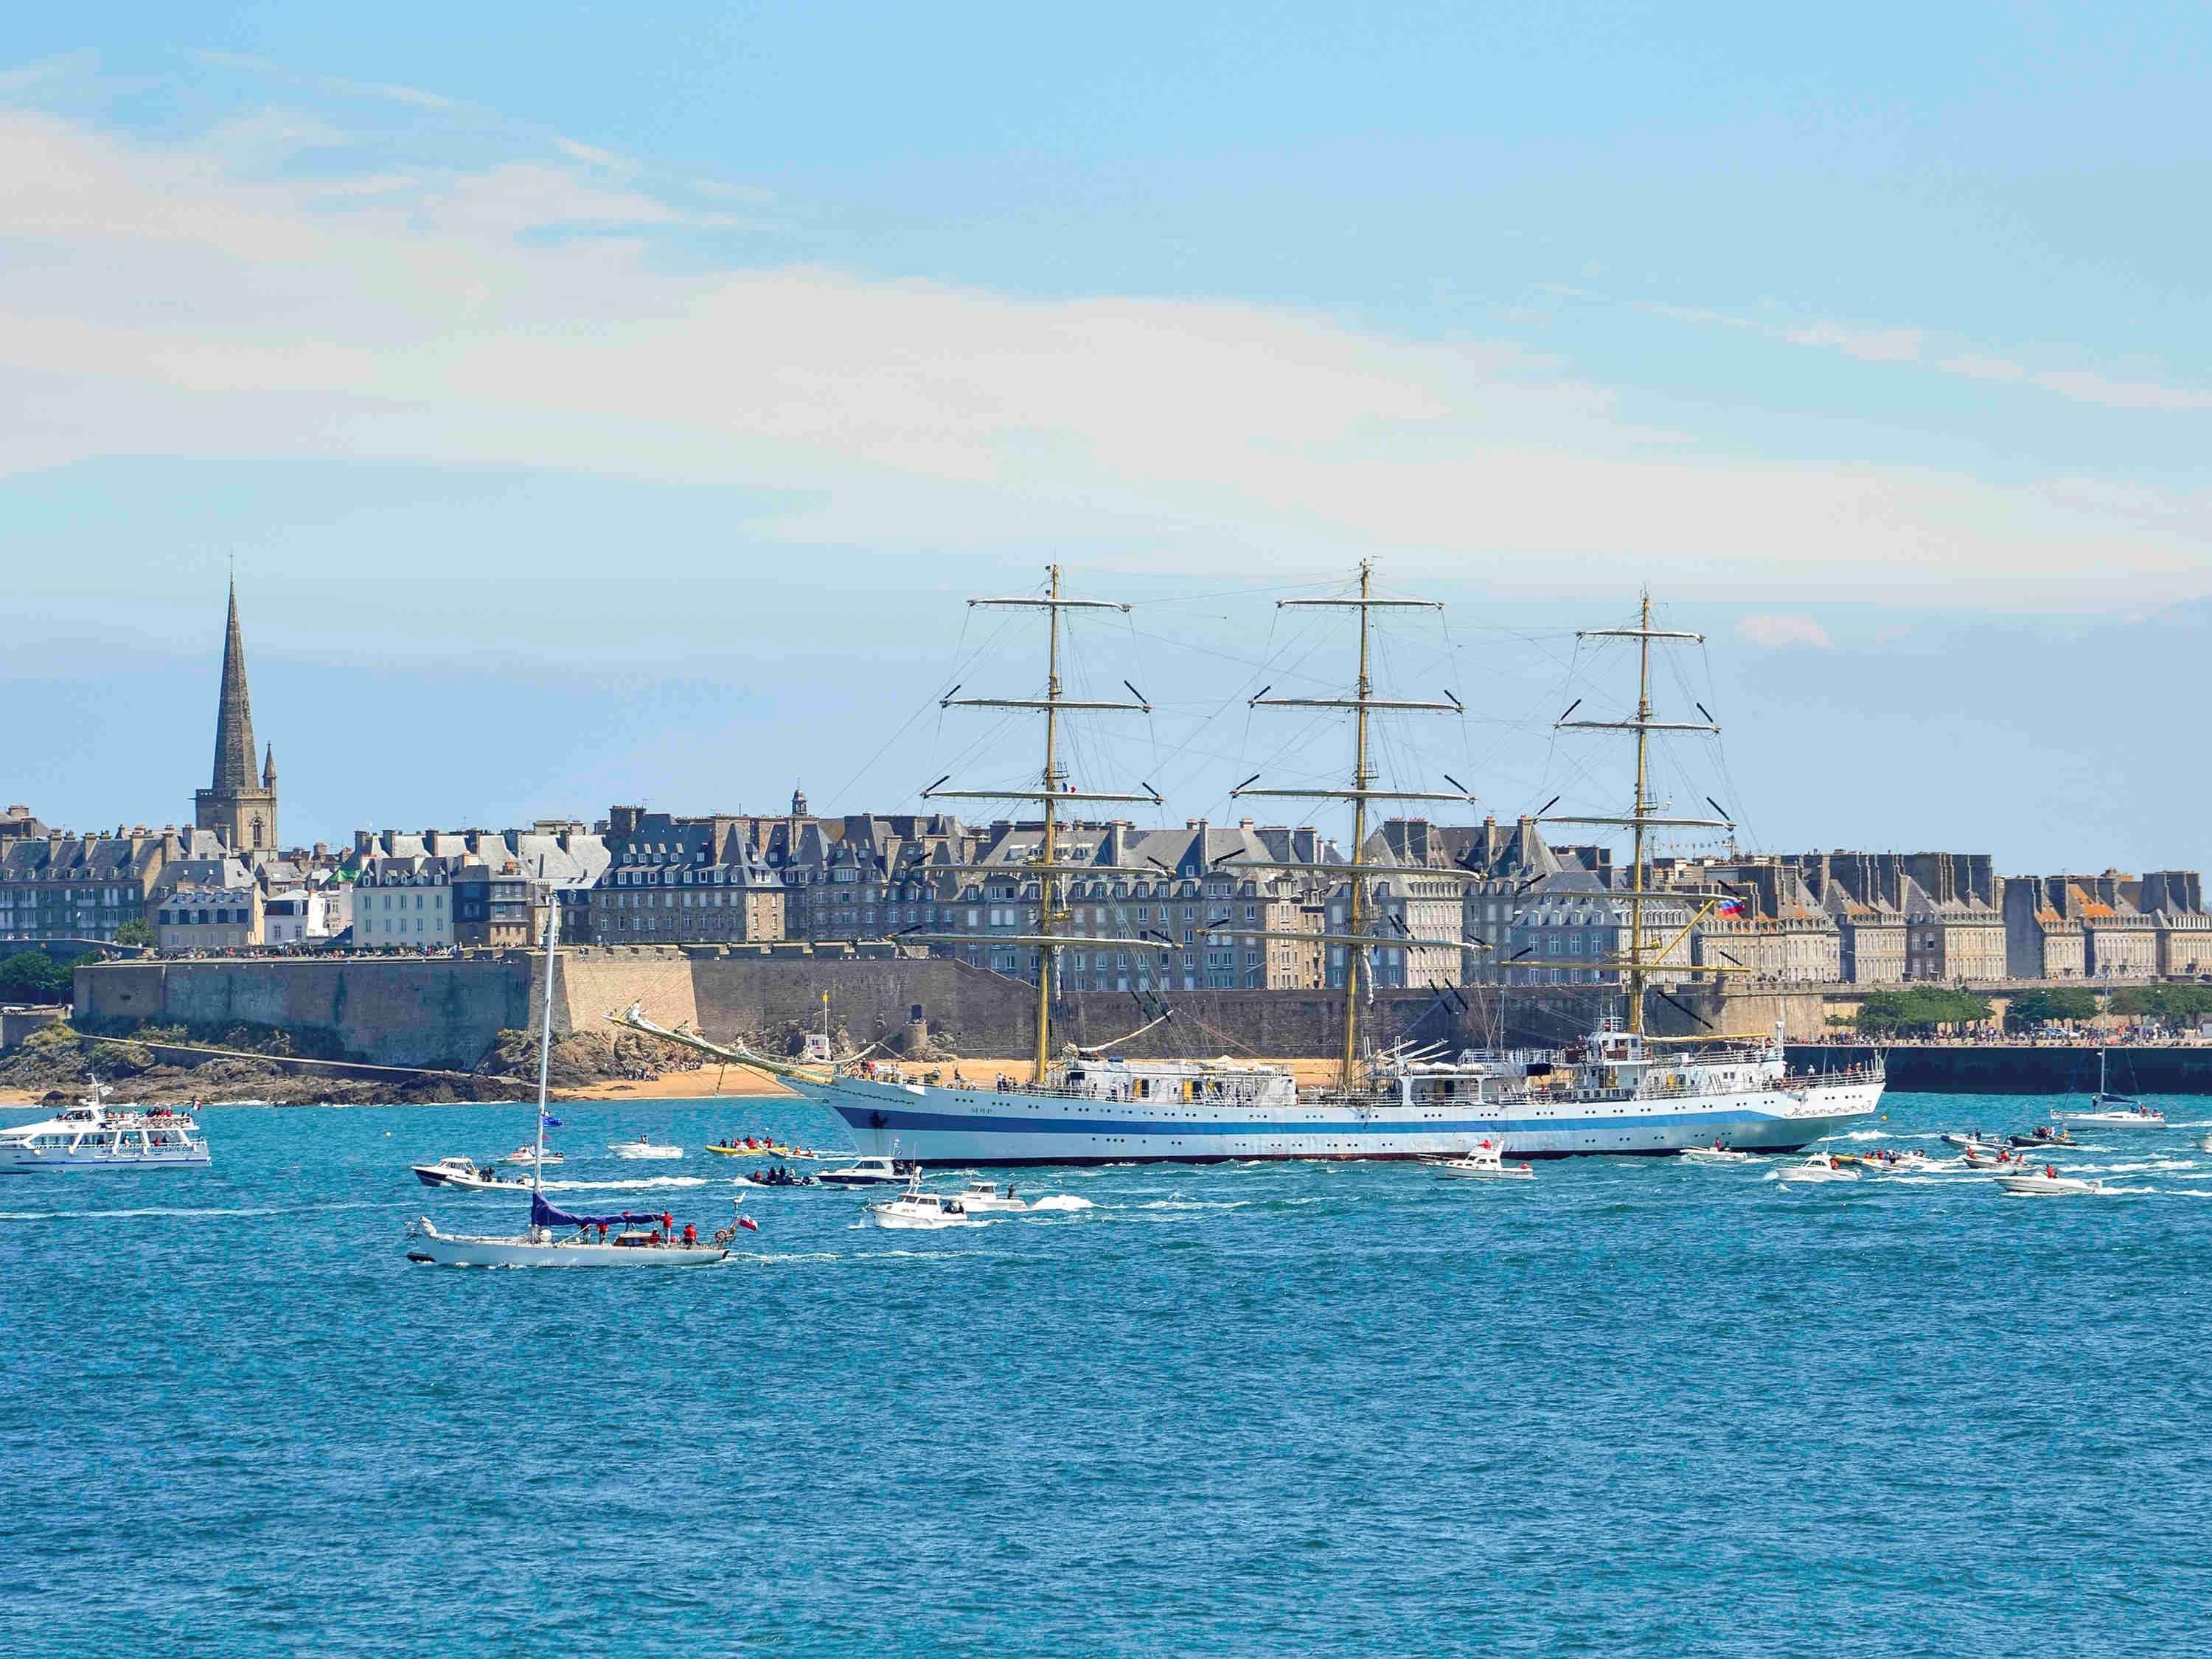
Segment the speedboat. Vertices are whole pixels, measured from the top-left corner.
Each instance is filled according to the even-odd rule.
[[[893,1198],[870,1203],[866,1206],[871,1220],[878,1227],[890,1229],[933,1230],[984,1224],[980,1219],[969,1214],[960,1197],[920,1191],[917,1176],[908,1190]]]
[[[781,1165],[772,1165],[758,1168],[737,1178],[745,1184],[755,1188],[775,1188],[819,1186],[819,1181],[811,1174],[801,1176]]]
[[[2002,1140],[1999,1138],[1987,1135],[1978,1129],[1961,1133],[1946,1133],[1941,1137],[1943,1143],[1971,1153],[1995,1155],[2004,1150]]]
[[[1685,1148],[1680,1156],[1686,1162],[1702,1164],[1727,1164],[1749,1162],[1753,1155],[1749,1152],[1728,1147],[1723,1142],[1717,1141],[1712,1146]]]
[[[1508,1165],[1504,1160],[1502,1146],[1486,1138],[1456,1158],[1426,1158],[1422,1161],[1441,1178],[1488,1180],[1532,1180],[1535,1171],[1526,1163]]]
[[[1787,1166],[1778,1173],[1778,1180],[1793,1183],[1819,1183],[1856,1181],[1862,1178],[1858,1170],[1843,1167],[1837,1159],[1826,1154],[1814,1153],[1801,1164]]]
[[[470,1191],[529,1190],[532,1183],[523,1178],[501,1176],[494,1166],[480,1165],[465,1156],[448,1156],[432,1164],[411,1165],[414,1175],[427,1187]]]
[[[1029,1202],[1016,1196],[1013,1183],[1009,1183],[1002,1194],[993,1182],[978,1177],[971,1180],[958,1198],[963,1209],[970,1215],[1025,1212],[1031,1207]]]
[[[50,1173],[101,1170],[134,1170],[208,1167],[212,1158],[192,1116],[164,1107],[145,1109],[108,1107],[106,1086],[95,1079],[86,1098],[52,1118],[0,1131],[0,1173]]]
[[[2168,1126],[2163,1112],[2137,1104],[2130,1106],[2114,1106],[2084,1111],[2051,1111],[2053,1120],[2063,1125],[2105,1129],[2161,1129]]]
[[[910,1161],[899,1161],[889,1157],[862,1157],[849,1167],[820,1171],[817,1178],[822,1185],[853,1188],[886,1185],[904,1185],[918,1173],[918,1164]]]
[[[534,1167],[544,1167],[564,1163],[564,1155],[556,1150],[525,1145],[500,1160],[505,1164]]]
[[[684,1155],[684,1147],[677,1146],[651,1142],[648,1136],[642,1134],[634,1141],[608,1144],[607,1150],[618,1158],[631,1161],[653,1161],[681,1159]]]
[[[808,1150],[776,1143],[770,1138],[749,1136],[741,1140],[732,1139],[725,1143],[707,1143],[703,1150],[708,1153],[726,1156],[750,1156],[793,1159],[812,1159],[820,1155]]]
[[[2070,1147],[2076,1144],[2069,1132],[2063,1127],[2055,1130],[2046,1125],[2038,1125],[2027,1133],[2007,1136],[2008,1144],[2014,1149],[2036,1148],[2049,1146]]]
[[[2103,1182],[2060,1175],[2053,1166],[2046,1165],[2038,1170],[2002,1173],[1996,1176],[1996,1182],[2010,1196],[2055,1196],[2103,1194],[2106,1190]]]
[[[1936,1170],[1939,1166],[1924,1154],[1916,1150],[1869,1158],[1864,1161],[1865,1166],[1873,1169],[1876,1173],[1887,1175],[1926,1173]]]

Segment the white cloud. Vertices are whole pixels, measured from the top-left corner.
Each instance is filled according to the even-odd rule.
[[[1960,349],[1929,356],[1930,335],[1917,328],[1847,324],[1827,319],[1781,323],[1764,316],[1655,303],[1637,307],[1650,313],[1692,324],[1747,331],[1771,339],[1817,349],[1836,350],[1863,362],[1922,365],[1940,373],[1969,379],[2032,386],[2068,399],[2114,409],[2186,412],[2212,410],[2212,391],[2141,380],[2122,379],[2088,370],[2042,368],[1978,349]],[[1554,286],[1552,292],[1595,300],[1603,296]]]
[[[1753,615],[1741,620],[1735,629],[1737,637],[1760,648],[1773,649],[1800,646],[1827,649],[1832,644],[1824,628],[1813,617],[1799,613],[1771,615]]]
[[[249,170],[220,139],[156,148],[35,112],[0,115],[0,467],[39,468],[110,454],[313,457],[573,470],[746,487],[782,505],[763,530],[787,540],[916,547],[1080,545],[1089,555],[1188,569],[1332,568],[1372,551],[1403,572],[1479,573],[1500,587],[1618,591],[1651,574],[1676,591],[1902,592],[2021,603],[2140,575],[2204,592],[2212,506],[2198,496],[2104,492],[2071,479],[2010,489],[1959,471],[1771,461],[1635,425],[1612,393],[1511,343],[1406,338],[1283,306],[1101,296],[1049,301],[826,270],[671,262],[648,240],[672,228],[741,234],[726,215],[697,213],[552,154],[444,172],[366,159],[352,177],[271,165],[283,122],[257,125]],[[1834,343],[1878,357],[1905,350],[1901,331]]]

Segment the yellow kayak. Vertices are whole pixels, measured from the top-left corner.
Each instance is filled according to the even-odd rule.
[[[778,1158],[811,1157],[814,1154],[801,1152],[793,1147],[769,1143],[761,1143],[751,1146],[738,1145],[717,1145],[710,1143],[704,1148],[708,1152],[721,1155],[750,1155]]]

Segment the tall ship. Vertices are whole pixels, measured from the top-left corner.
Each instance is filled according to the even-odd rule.
[[[1127,606],[1064,596],[1055,565],[1041,596],[970,600],[970,605],[1042,609],[1047,620],[1047,674],[1042,698],[945,698],[943,706],[1035,711],[1043,716],[1043,759],[1031,789],[924,791],[924,798],[1036,801],[1043,819],[1035,860],[1021,868],[1039,879],[1036,933],[990,940],[1037,951],[1032,1065],[1028,1080],[914,1080],[913,1069],[857,1058],[816,1066],[746,1055],[839,1115],[865,1152],[939,1165],[1007,1165],[1312,1158],[1409,1158],[1463,1154],[1484,1140],[1516,1158],[1673,1153],[1717,1142],[1752,1152],[1791,1152],[1875,1110],[1883,1087],[1879,1068],[1814,1075],[1790,1072],[1779,1032],[1681,1041],[1644,1030],[1644,993],[1657,963],[1722,901],[1712,900],[1669,939],[1644,925],[1650,890],[1647,836],[1663,826],[1734,827],[1724,821],[1672,818],[1649,796],[1649,743],[1653,732],[1718,728],[1655,719],[1650,694],[1652,642],[1701,636],[1653,629],[1646,594],[1637,628],[1587,630],[1581,638],[1636,641],[1641,663],[1636,719],[1620,722],[1561,720],[1561,730],[1634,732],[1638,763],[1632,805],[1625,817],[1551,819],[1628,829],[1634,842],[1625,954],[1601,965],[1620,973],[1626,1012],[1559,1050],[1465,1050],[1447,1057],[1401,1045],[1375,1054],[1362,1048],[1360,1019],[1373,984],[1372,950],[1400,942],[1370,902],[1369,882],[1395,876],[1474,878],[1473,873],[1370,860],[1368,810],[1373,802],[1474,801],[1471,793],[1381,789],[1370,750],[1370,719],[1377,713],[1461,714],[1462,705],[1376,696],[1370,670],[1374,613],[1442,605],[1376,594],[1365,563],[1354,590],[1341,596],[1279,600],[1279,607],[1338,607],[1357,615],[1358,653],[1352,696],[1319,698],[1253,697],[1252,708],[1340,711],[1352,726],[1352,763],[1347,787],[1288,789],[1242,786],[1233,795],[1341,800],[1352,809],[1352,853],[1346,862],[1266,866],[1313,872],[1346,884],[1348,919],[1343,933],[1276,932],[1223,919],[1208,925],[1237,939],[1282,938],[1344,951],[1343,1021],[1335,1078],[1321,1087],[1302,1087],[1291,1069],[1259,1060],[1121,1058],[1102,1047],[1053,1051],[1055,955],[1064,949],[1175,951],[1167,936],[1091,938],[1070,930],[1069,878],[1158,873],[1064,860],[1059,812],[1066,805],[1160,802],[1159,796],[1079,791],[1060,763],[1060,720],[1069,713],[1149,712],[1149,705],[1067,697],[1060,674],[1063,612]],[[973,935],[907,933],[913,942],[973,943]]]
[[[206,1168],[212,1163],[207,1143],[190,1114],[165,1108],[121,1108],[107,1105],[108,1088],[95,1079],[86,1098],[50,1119],[0,1130],[0,1174],[50,1174],[101,1170]]]

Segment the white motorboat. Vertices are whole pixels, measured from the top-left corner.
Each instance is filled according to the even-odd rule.
[[[1920,1174],[1935,1172],[1942,1166],[1918,1151],[1908,1151],[1887,1156],[1869,1158],[1869,1164],[1879,1173],[1886,1175]]]
[[[821,1185],[849,1188],[860,1188],[887,1185],[905,1186],[917,1172],[918,1166],[911,1162],[899,1160],[889,1156],[862,1157],[848,1167],[817,1172],[817,1180]]]
[[[606,1215],[571,1214],[556,1208],[543,1192],[544,1137],[550,1122],[547,1103],[556,945],[560,905],[547,907],[545,982],[541,1028],[537,1134],[531,1176],[529,1223],[525,1232],[504,1236],[453,1235],[441,1231],[427,1216],[409,1224],[407,1260],[418,1263],[453,1267],[651,1267],[712,1264],[725,1260],[739,1229],[758,1231],[754,1223],[734,1210],[732,1224],[716,1232],[711,1241],[701,1240],[694,1226],[678,1227],[672,1215],[623,1212]]]
[[[2058,1174],[2054,1166],[2046,1165],[2039,1169],[1998,1174],[1994,1179],[2008,1195],[2035,1197],[2095,1194],[2106,1192],[2103,1182]]]
[[[895,1197],[870,1203],[866,1206],[871,1220],[878,1227],[889,1229],[934,1230],[984,1224],[979,1218],[969,1214],[959,1197],[921,1191],[918,1176],[906,1191]]]
[[[971,1215],[1026,1212],[1031,1208],[1030,1202],[1016,1197],[1014,1183],[1009,1182],[1002,1194],[993,1182],[978,1177],[970,1180],[958,1198],[963,1211]]]
[[[1503,1147],[1486,1138],[1459,1157],[1452,1158],[1431,1158],[1422,1160],[1440,1178],[1487,1180],[1533,1180],[1534,1168],[1527,1164],[1508,1164],[1504,1161]]]
[[[1843,1167],[1832,1155],[1815,1153],[1808,1157],[1802,1163],[1790,1165],[1778,1172],[1778,1180],[1794,1184],[1853,1182],[1862,1179],[1856,1169]]]
[[[202,1168],[211,1165],[211,1155],[193,1117],[169,1109],[112,1108],[106,1104],[108,1088],[95,1079],[85,1099],[52,1118],[0,1131],[0,1173],[30,1174],[90,1170]]]
[[[478,1164],[465,1156],[449,1156],[430,1164],[412,1165],[412,1173],[427,1187],[470,1191],[531,1191],[532,1182],[520,1177],[501,1176],[494,1166]]]
[[[2071,1127],[2090,1127],[2100,1129],[2163,1129],[2168,1126],[2163,1112],[2137,1104],[2130,1106],[2106,1106],[2097,1109],[2066,1111],[2053,1109],[2051,1115],[2056,1121]]]
[[[1712,1146],[1691,1147],[1684,1150],[1680,1155],[1685,1162],[1701,1164],[1730,1164],[1749,1162],[1753,1155],[1747,1152],[1732,1148],[1717,1140]]]
[[[499,1161],[506,1164],[533,1167],[556,1165],[565,1163],[564,1155],[556,1150],[525,1145]]]
[[[1942,1142],[1966,1152],[1995,1157],[2007,1151],[2004,1137],[1987,1135],[1978,1130],[1960,1133],[1947,1133],[1942,1136]]]
[[[618,1158],[631,1161],[680,1160],[685,1154],[683,1146],[651,1142],[648,1136],[641,1134],[635,1141],[608,1144],[607,1150]]]

